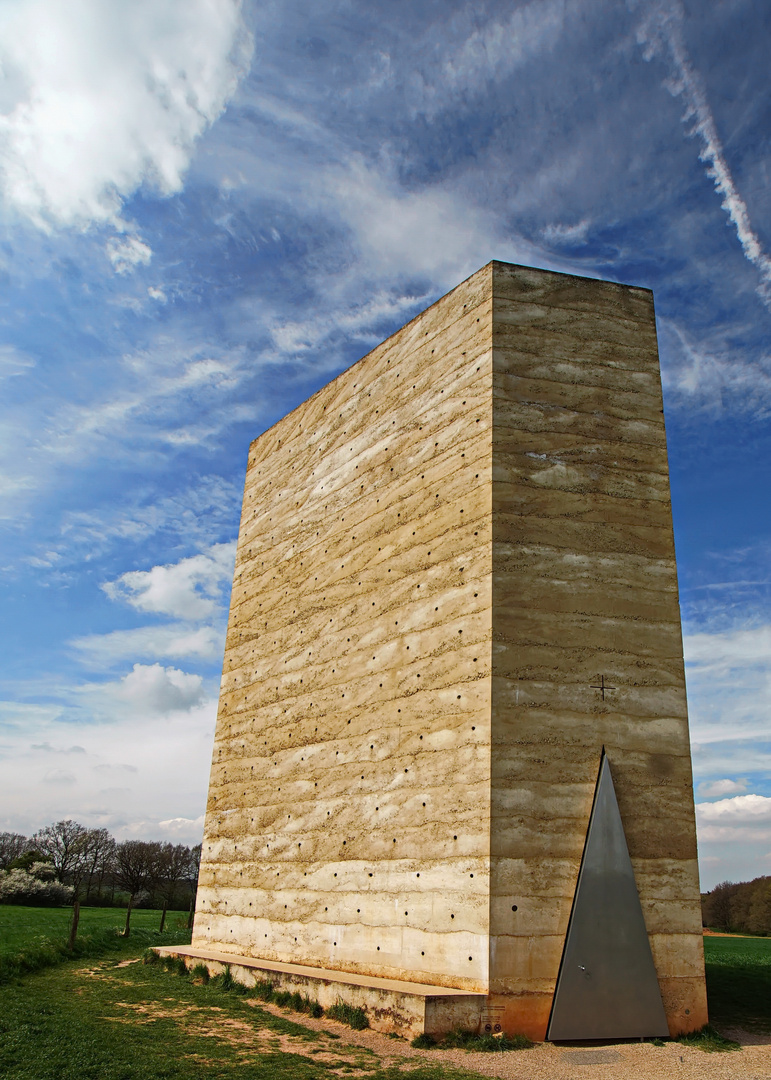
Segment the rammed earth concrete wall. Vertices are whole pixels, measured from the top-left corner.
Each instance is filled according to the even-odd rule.
[[[508,995],[506,1011],[545,1031],[560,962],[603,746],[608,754],[667,1016],[673,1032],[702,1026],[707,1020],[691,767],[680,620],[663,411],[652,294],[647,290],[493,263],[493,516],[491,800],[491,992]]]
[[[216,735],[193,946],[271,960],[481,992],[506,1029],[545,1035],[603,746],[609,755],[665,1006],[673,1031],[702,1026],[706,1017],[690,757],[664,428],[652,299],[646,290],[492,262],[424,312],[251,444]],[[600,676],[612,690],[593,689]]]
[[[489,268],[460,286],[255,441],[250,450],[215,745],[195,939],[271,959],[477,990],[487,989],[489,974],[492,410],[491,274]]]

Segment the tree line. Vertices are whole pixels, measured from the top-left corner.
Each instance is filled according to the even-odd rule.
[[[704,926],[723,932],[734,932],[758,935],[771,935],[771,876],[762,876],[747,882],[735,883],[727,881],[720,883],[709,892],[702,894],[702,916]]]
[[[117,842],[106,828],[90,829],[68,818],[46,826],[30,837],[10,832],[0,832],[0,903],[71,903],[76,900],[83,904],[124,906],[128,899],[133,906],[162,907],[187,910],[195,897],[202,845],[189,846],[155,841],[128,840]]]

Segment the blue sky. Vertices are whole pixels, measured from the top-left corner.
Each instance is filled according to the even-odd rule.
[[[247,445],[251,439],[464,277],[494,258],[648,286],[656,295],[686,647],[703,887],[771,872],[771,502],[768,497],[771,450],[771,105],[768,88],[771,7],[762,0],[522,0],[244,3],[227,0],[71,0],[5,0],[0,10],[0,548],[3,663],[0,670],[0,828],[27,832],[64,815],[127,835],[196,841],[200,836]]]

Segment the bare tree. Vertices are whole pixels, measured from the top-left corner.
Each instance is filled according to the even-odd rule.
[[[0,870],[4,870],[13,862],[21,857],[33,848],[32,842],[25,836],[21,834],[9,832],[0,832]]]
[[[115,881],[130,894],[124,936],[128,937],[130,930],[130,914],[135,899],[141,892],[152,889],[158,880],[160,843],[154,842],[146,842],[134,840],[126,840],[117,845],[115,853]]]
[[[134,899],[142,892],[151,890],[157,883],[159,872],[159,843],[134,840],[127,840],[118,844],[115,853],[115,875],[117,883]]]
[[[183,882],[188,883],[191,873],[192,857],[190,849],[186,845],[166,843],[160,845],[158,865],[159,872],[158,877],[159,890],[162,897],[168,904],[172,904],[179,885]]]
[[[202,853],[202,843],[198,843],[190,849],[191,857],[191,868],[189,882],[192,892],[195,894],[197,890],[198,879],[200,871],[200,865]]]
[[[106,874],[114,862],[116,846],[116,841],[105,828],[88,830],[84,855],[86,867],[85,871],[87,880],[85,902],[88,903],[95,877],[98,883],[97,895],[101,895],[102,884]]]
[[[32,838],[35,848],[50,861],[56,873],[57,880],[63,884],[67,875],[76,888],[76,894],[85,869],[85,852],[88,829],[68,818],[47,826],[37,832]]]

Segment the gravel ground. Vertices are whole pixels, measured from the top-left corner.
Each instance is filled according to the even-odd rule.
[[[529,1050],[494,1053],[467,1052],[462,1050],[417,1050],[407,1043],[370,1030],[355,1031],[342,1024],[326,1019],[317,1020],[268,1005],[260,1005],[277,1015],[291,1018],[314,1030],[335,1032],[347,1044],[363,1047],[377,1054],[387,1064],[401,1065],[406,1059],[417,1059],[433,1063],[444,1062],[487,1076],[511,1080],[578,1080],[582,1078],[619,1080],[771,1080],[771,1036],[758,1035],[739,1030],[724,1029],[723,1033],[741,1044],[741,1050],[721,1053],[709,1053],[673,1042],[658,1048],[648,1043],[625,1043],[593,1045],[557,1046],[549,1043],[539,1044]]]

